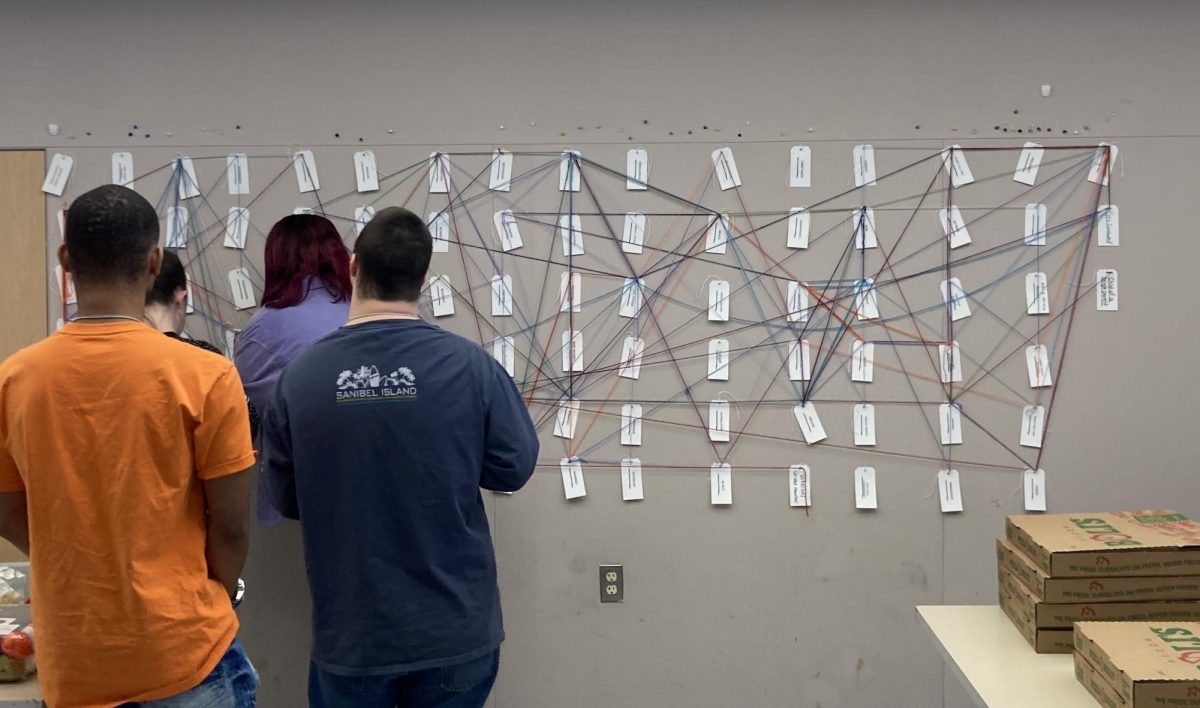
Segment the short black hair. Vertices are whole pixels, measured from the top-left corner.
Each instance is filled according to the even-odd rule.
[[[173,305],[177,292],[187,289],[187,279],[184,267],[178,255],[170,250],[164,250],[160,271],[152,286],[146,295],[146,304]]]
[[[419,298],[432,255],[432,237],[424,220],[409,210],[397,206],[380,210],[364,227],[354,246],[358,272],[356,285],[361,296],[378,300],[416,302]]]
[[[71,203],[65,218],[65,241],[70,269],[76,281],[94,283],[135,282],[144,271],[149,253],[157,245],[159,237],[158,217],[152,205],[135,191],[119,185],[105,185],[86,192]]]

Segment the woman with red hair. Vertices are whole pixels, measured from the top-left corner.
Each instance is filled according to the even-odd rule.
[[[249,399],[265,418],[276,380],[289,362],[308,347],[346,322],[351,292],[348,251],[334,225],[327,218],[314,214],[289,215],[277,222],[268,234],[264,255],[265,282],[262,305],[238,336],[235,361]],[[258,517],[264,525],[276,524],[282,517],[266,502],[267,495],[260,493],[258,497]]]

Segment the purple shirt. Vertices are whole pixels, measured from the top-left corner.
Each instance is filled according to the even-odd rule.
[[[238,336],[235,358],[235,362],[249,400],[265,418],[278,378],[286,366],[297,356],[318,340],[337,329],[347,321],[349,301],[334,302],[320,282],[314,279],[304,300],[294,306],[280,309],[261,306]],[[261,524],[267,527],[279,522],[282,517],[272,505],[262,485],[265,478],[260,475],[257,514]]]

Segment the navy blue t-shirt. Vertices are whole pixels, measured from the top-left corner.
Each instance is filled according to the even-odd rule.
[[[349,676],[407,672],[461,663],[493,651],[504,639],[492,541],[480,490],[516,491],[531,477],[540,447],[529,415],[510,376],[482,347],[420,320],[385,320],[344,327],[323,338],[291,362],[280,378],[264,427],[264,468],[271,496],[283,515],[301,520],[308,576],[313,602],[313,660],[324,671]]]

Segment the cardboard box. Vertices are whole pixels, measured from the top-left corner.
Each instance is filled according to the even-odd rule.
[[[1200,575],[1200,524],[1172,510],[1150,510],[1132,512],[1008,516],[1005,535],[1010,542],[1029,557],[1051,577],[1174,576]]]
[[[1124,701],[1112,686],[1105,682],[1097,670],[1086,661],[1080,653],[1075,652],[1073,658],[1076,678],[1100,704],[1106,708],[1127,708]]]
[[[1200,600],[1200,576],[1150,577],[1055,578],[1049,576],[1031,560],[1005,539],[997,539],[997,562],[1045,602],[1056,603],[1079,603],[1152,601],[1169,600]]]
[[[1160,601],[1093,603],[1046,603],[1004,568],[999,568],[999,583],[1001,592],[1006,593],[1022,613],[1031,617],[1038,628],[1071,628],[1075,621],[1200,621],[1200,601]]]
[[[1090,622],[1076,623],[1074,639],[1077,654],[1095,669],[1101,680],[1112,687],[1128,708],[1147,708],[1151,706],[1175,706],[1183,708],[1200,708],[1200,623]]]
[[[1035,626],[1031,618],[1021,613],[1014,605],[1010,597],[1001,592],[1000,599],[1000,607],[1005,614],[1036,652],[1042,654],[1070,654],[1073,650],[1073,632],[1068,629],[1040,629]]]

